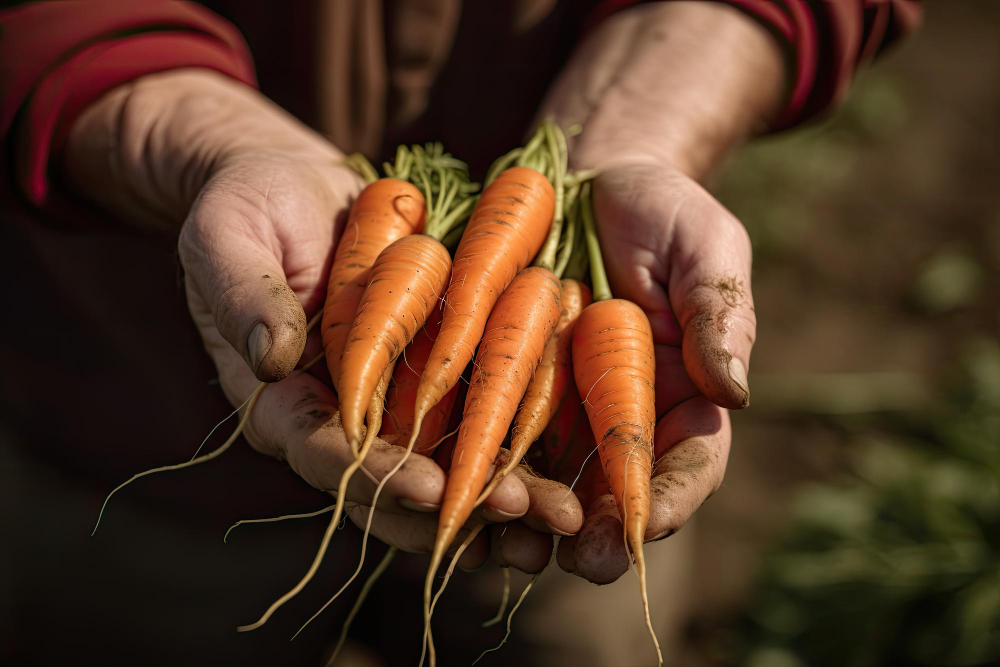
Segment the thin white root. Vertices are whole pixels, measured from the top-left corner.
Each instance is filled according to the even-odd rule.
[[[205,445],[220,426],[230,419],[246,406],[253,394],[250,395],[240,406],[235,409],[228,415],[214,426],[200,444],[193,455],[190,460],[194,460],[198,456]]]
[[[597,445],[587,456],[584,460],[576,476],[573,481],[569,487],[569,493],[574,489],[575,485],[579,480],[583,473],[586,465],[589,460],[599,449],[600,445]],[[563,498],[568,497],[568,494]]]
[[[321,307],[308,322],[306,328],[307,332],[311,330],[315,325],[321,321],[323,314],[323,310]]]
[[[483,628],[488,628],[502,621],[509,601],[510,587],[510,573],[509,568],[503,566],[504,583],[501,601],[497,614],[492,618],[486,621],[482,625]]]
[[[474,665],[488,653],[499,650],[505,644],[511,633],[511,628],[512,618],[535,583],[544,571],[537,573],[528,584],[522,592],[507,618],[506,629],[505,635],[499,644],[495,647],[487,649],[471,664]]]
[[[445,574],[441,585],[428,606],[425,609],[425,625],[421,655],[418,667],[422,667],[425,656],[429,650],[429,659],[431,667],[436,667],[436,654],[430,626],[430,621],[437,603],[449,581],[460,558],[466,549],[481,531],[485,525],[479,524],[472,529],[453,555]]]
[[[372,498],[371,505],[363,535],[361,554],[357,568],[351,576],[333,596],[311,617],[302,625],[292,638],[293,640],[310,623],[341,595],[360,573],[363,567],[366,556],[367,543],[376,509],[378,499],[386,483],[405,463],[412,451],[415,437],[411,437],[404,455],[381,481],[375,480],[373,475],[362,467],[361,468],[369,478],[376,482],[377,486]]]
[[[321,509],[306,513],[291,514],[268,518],[248,519],[236,521],[226,532],[224,536],[224,543],[226,543],[229,535],[234,529],[243,524],[276,522],[290,519],[311,518],[325,513],[334,510],[335,504]]]
[[[365,600],[368,594],[375,583],[388,567],[398,550],[396,547],[390,547],[376,568],[367,579],[347,617],[344,622],[340,636],[332,654],[326,663],[326,667],[329,667],[333,665],[346,640],[350,626]]]
[[[183,463],[163,466],[144,471],[133,475],[130,479],[114,488],[105,499],[91,535],[93,537],[96,533],[107,505],[111,498],[116,492],[138,479],[155,473],[182,469],[205,462],[209,461],[223,454],[235,441],[242,431],[249,418],[255,404],[267,383],[262,382],[254,391],[245,403],[246,409],[235,430],[227,440],[218,448],[206,454]]]
[[[381,424],[382,406],[387,379],[385,374],[372,398],[368,412],[370,427],[355,459],[343,472],[338,487],[335,509],[313,561],[303,578],[290,590],[273,603],[257,621],[252,624],[237,627],[238,632],[252,631],[262,626],[278,608],[294,597],[310,582],[324,557],[334,533],[338,528],[344,508],[347,485],[354,474],[362,464],[375,439]],[[391,378],[391,368],[387,374]]]
[[[380,480],[374,476],[375,475],[368,470],[362,465],[359,469],[371,482],[377,485],[379,484]]]
[[[459,559],[467,548],[484,527],[483,525],[478,525],[472,529],[458,549],[456,551],[451,560],[443,578],[441,585],[434,597],[431,604],[431,613],[432,615],[437,603],[449,581],[455,569]]]
[[[642,552],[641,543],[634,555],[637,575],[639,578],[641,596],[647,628],[654,644],[658,660],[658,667],[662,667],[663,663],[663,657],[659,643],[651,622],[647,592],[644,558]]]

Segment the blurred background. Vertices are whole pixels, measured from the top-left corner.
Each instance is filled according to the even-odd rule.
[[[749,229],[756,252],[753,283],[759,326],[751,373],[753,407],[734,416],[734,441],[725,486],[700,510],[695,524],[698,579],[685,643],[689,664],[734,663],[773,667],[804,665],[1000,665],[1000,180],[1000,2],[928,2],[923,30],[861,76],[843,108],[826,122],[761,141],[741,152],[712,188]]]
[[[1000,1],[941,0],[927,4],[922,30],[861,74],[844,106],[827,119],[753,143],[720,172],[710,188],[749,228],[755,251],[753,285],[759,329],[750,375],[752,406],[733,415],[734,441],[725,483],[680,533],[649,547],[652,618],[672,664],[697,667],[740,665],[764,667],[903,665],[1000,666],[1000,206]],[[95,506],[108,484],[57,475],[25,459],[5,458],[0,484],[14,498],[28,498],[26,478],[91,502],[64,502],[59,495],[35,493],[29,511],[15,502],[5,503],[10,525],[45,548],[0,575],[0,602],[17,585],[31,591],[23,627],[39,628],[39,665],[56,644],[115,649],[116,619],[137,613],[155,647],[167,627],[192,651],[227,632],[227,652],[202,656],[215,664],[296,664],[334,641],[351,602],[346,597],[294,645],[284,641],[347,577],[360,544],[358,530],[341,531],[338,552],[313,584],[266,632],[237,636],[231,628],[288,587],[283,578],[265,580],[257,565],[263,557],[281,577],[296,576],[311,556],[325,521],[241,528],[225,546],[219,538],[230,520],[322,506],[293,476],[245,448],[233,449],[224,466],[146,480],[117,503],[100,540],[88,539]],[[634,575],[600,588],[550,567],[514,618],[510,641],[480,665],[648,665],[652,652],[642,621]],[[355,623],[349,665],[412,664],[420,628],[403,622],[417,606],[426,557],[401,555],[379,582]],[[466,664],[503,637],[504,627],[479,628],[498,605],[503,580],[498,567],[456,574],[440,611],[452,621],[448,664]],[[147,603],[180,591],[191,598],[184,620]],[[144,562],[156,562],[160,575],[124,592],[117,571],[134,574]],[[245,488],[219,490],[227,465],[251,474]],[[149,414],[120,415],[108,407],[110,417],[138,431],[149,427]],[[171,501],[170,517],[147,513],[147,498]],[[373,569],[385,548],[372,545],[365,574]],[[205,598],[206,581],[225,593],[225,601]],[[513,574],[513,601],[530,578]],[[175,258],[165,255],[160,273],[172,278]],[[602,633],[615,621],[635,634]],[[178,438],[177,455],[189,455],[191,442]],[[127,460],[115,474],[123,479],[136,466]],[[188,417],[190,431],[203,434],[202,423]],[[205,414],[225,414],[222,399]],[[45,575],[27,578],[29,564]],[[172,457],[153,451],[153,463]],[[91,568],[90,577],[66,581]]]
[[[733,415],[734,440],[725,484],[674,539],[693,540],[692,556],[658,542],[646,554],[652,568],[692,568],[696,575],[677,576],[685,602],[668,615],[680,625],[669,628],[664,611],[679,604],[663,597],[652,601],[653,620],[686,665],[738,664],[765,667],[896,665],[1000,665],[1000,165],[1000,2],[982,0],[928,3],[920,32],[861,75],[845,105],[827,120],[753,143],[723,170],[710,188],[747,226],[755,246],[753,289],[759,323],[751,370],[752,406]],[[623,612],[641,620],[631,575],[610,586],[625,589]]]

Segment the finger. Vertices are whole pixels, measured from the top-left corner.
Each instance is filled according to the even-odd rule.
[[[575,548],[578,536],[562,537],[558,544],[556,557],[557,563],[562,570],[571,574],[576,572],[575,553]]]
[[[631,567],[631,562],[625,545],[623,528],[613,495],[607,494],[596,499],[588,510],[584,525],[572,544],[572,555],[564,554],[558,559],[562,568],[569,563],[573,570],[566,570],[597,584],[607,584],[616,580]]]
[[[529,509],[530,505],[528,492],[521,480],[515,475],[507,475],[496,488],[483,502],[476,510],[476,514],[484,520],[489,522],[508,521],[523,516]],[[495,462],[486,479],[491,479],[495,471],[506,464],[509,454],[509,450],[501,449]]]
[[[178,247],[188,290],[196,292],[204,299],[222,336],[240,355],[257,378],[262,381],[274,382],[288,375],[300,359],[306,341],[306,317],[299,299],[287,283],[280,259],[281,245],[276,238],[269,217],[252,204],[252,200],[208,185],[182,227]]]
[[[669,274],[666,261],[673,240],[672,225],[677,203],[673,195],[686,180],[676,175],[666,183],[663,170],[647,167],[635,167],[602,173],[595,181],[594,206],[608,276],[614,296],[634,301],[648,315],[655,343],[681,345],[681,331],[665,288]]]
[[[696,397],[678,406],[665,416],[657,425],[655,444],[655,462],[651,479],[649,519],[645,535],[646,542],[670,536],[684,526],[693,514],[722,484],[730,447],[731,433],[728,413],[703,397]]]
[[[655,371],[656,375],[655,386],[655,408],[658,419],[675,406],[701,393],[697,386],[692,382],[685,368],[680,347],[676,346],[656,344],[655,349]]]
[[[334,491],[338,488],[342,472],[355,460],[339,422],[336,397],[329,387],[310,374],[297,371],[281,381],[267,385],[260,395],[243,433],[252,446],[260,452],[284,460],[308,483],[321,490]],[[391,512],[436,511],[443,495],[445,480],[444,472],[429,458],[412,454],[408,461],[383,487],[377,506]],[[199,298],[191,299],[192,313],[220,373],[220,382],[230,401],[238,406],[259,384],[243,361],[213,326],[203,326],[213,318]],[[364,462],[364,468],[377,479],[389,473],[405,451],[376,439]],[[347,500],[369,504],[377,485],[359,470],[351,479],[347,491]]]
[[[698,188],[700,195],[688,197],[687,209],[678,218],[678,229],[671,247],[669,296],[683,333],[683,361],[688,374],[700,391],[716,404],[729,409],[740,409],[749,406],[749,389],[747,377],[751,350],[756,337],[756,321],[750,285],[751,249],[748,235],[737,219],[693,182],[690,187]]]
[[[550,560],[553,547],[553,535],[534,530],[520,521],[506,522],[489,526],[490,546],[490,553],[494,561],[503,567],[512,567],[529,574],[534,574],[542,571]]]
[[[437,531],[438,521],[437,514],[415,514],[408,516],[388,513],[376,510],[371,525],[371,535],[383,542],[404,551],[412,553],[430,553],[433,549]],[[485,563],[490,553],[489,542],[486,531],[482,531],[473,540],[459,559],[458,566],[467,571],[477,569]],[[371,508],[362,506],[356,506],[350,510],[348,515],[353,523],[363,531],[366,526]],[[469,524],[461,529],[446,553],[449,557],[462,544],[473,524]]]
[[[584,516],[583,510],[575,494],[564,484],[539,476],[526,466],[520,465],[514,469],[514,473],[526,489],[529,499],[529,508],[521,520],[527,526],[536,531],[564,536],[574,535],[583,526]]]

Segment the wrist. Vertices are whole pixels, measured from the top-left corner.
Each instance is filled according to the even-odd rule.
[[[145,76],[108,92],[81,113],[70,133],[62,160],[68,184],[84,196],[136,222],[150,227],[177,228],[203,187],[215,173],[239,160],[272,151],[309,160],[338,161],[342,154],[250,87],[214,71],[202,69],[184,69]]]
[[[710,2],[667,2],[641,6],[620,12],[603,23],[576,52],[547,98],[542,113],[565,126],[579,124],[583,131],[573,140],[571,159],[575,168],[605,168],[635,164],[666,164],[700,181],[727,152],[751,135],[765,131],[781,107],[785,73],[781,49],[768,32],[753,19],[725,4]]]

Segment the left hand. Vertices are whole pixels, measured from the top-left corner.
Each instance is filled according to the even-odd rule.
[[[505,516],[495,511],[488,514],[481,513],[467,524],[466,529],[485,520],[495,522],[487,526],[474,538],[458,561],[458,566],[468,571],[480,568],[490,556],[501,567],[512,567],[531,574],[542,571],[550,561],[553,548],[553,535],[569,535],[578,533],[584,521],[584,513],[575,495],[565,485],[536,475],[522,463],[511,474],[522,483],[527,492],[529,509],[520,516]],[[404,515],[377,509],[371,528],[373,536],[404,551],[430,554],[434,545],[438,524],[438,513]],[[347,514],[357,527],[364,530],[371,508],[358,505]],[[506,450],[502,450],[497,466],[505,462]],[[460,537],[464,538],[467,533],[463,531]]]

